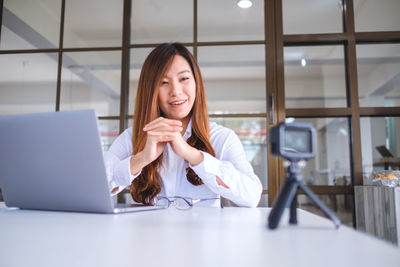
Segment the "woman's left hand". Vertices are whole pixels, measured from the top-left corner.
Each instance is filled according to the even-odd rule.
[[[197,165],[203,161],[203,154],[197,149],[191,146],[184,140],[182,135],[178,133],[175,137],[170,143],[171,146],[175,153],[179,156],[180,156],[189,162],[193,166]]]

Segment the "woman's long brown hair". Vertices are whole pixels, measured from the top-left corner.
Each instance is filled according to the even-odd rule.
[[[187,141],[189,145],[215,156],[215,152],[210,142],[209,123],[204,86],[199,66],[189,51],[181,43],[165,43],[158,46],[149,54],[144,63],[141,72],[138,84],[138,88],[136,97],[133,128],[133,153],[134,155],[143,150],[145,146],[147,136],[143,129],[145,125],[162,115],[158,102],[158,93],[162,78],[172,62],[174,55],[181,55],[190,65],[196,84],[196,94],[194,104],[191,111],[192,121],[192,135]],[[160,193],[162,184],[159,169],[162,163],[162,153],[158,158],[143,168],[140,175],[134,179],[130,187],[132,198],[137,202],[145,204],[152,204],[155,197]],[[191,169],[187,167],[187,179],[194,185],[199,185],[203,183],[196,173]]]

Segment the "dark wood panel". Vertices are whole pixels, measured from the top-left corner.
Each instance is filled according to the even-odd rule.
[[[154,48],[161,44],[162,43],[149,43],[147,44],[131,44],[130,43],[129,48]],[[180,42],[185,46],[194,46],[194,43],[192,42]]]
[[[325,195],[344,194],[354,194],[354,187],[352,186],[308,186],[315,194],[321,195]],[[300,189],[299,194],[303,194],[305,193],[301,190]]]
[[[363,116],[400,116],[400,107],[362,107],[364,108],[360,108],[360,115]]]
[[[286,116],[289,117],[295,117],[310,118],[315,117],[313,118],[322,117],[339,117],[350,116],[351,114],[351,109],[349,108],[307,108],[299,109],[295,108],[297,109],[286,109]]]
[[[297,46],[302,45],[300,46],[311,45],[327,45],[344,44],[351,36],[351,35],[343,33],[338,33],[336,34],[300,34],[284,35],[283,37],[284,45],[287,46]]]
[[[266,189],[265,188],[262,192],[263,195],[265,195],[269,193],[270,192]],[[0,192],[1,194],[1,190],[0,188]]]
[[[120,108],[120,117],[119,130],[121,134],[127,126],[127,122],[126,115],[128,113],[129,99],[129,95],[128,97],[129,92],[130,76],[130,48],[129,48],[131,36],[130,37],[131,29],[130,25],[131,17],[131,1],[124,1],[123,12],[123,28],[121,62],[121,69]]]
[[[21,54],[38,53],[57,53],[61,51],[61,49],[57,48],[53,48],[55,49],[30,49],[12,50],[0,50],[0,54]]]
[[[1,24],[3,20],[2,21],[3,11],[3,7],[4,1],[2,0],[0,0],[0,22]],[[2,33],[2,27],[0,23],[0,41],[3,39],[1,39]]]
[[[277,13],[275,11],[275,1],[271,0],[266,0],[264,3],[264,14],[265,36],[266,41],[265,45],[266,69],[265,67],[266,75],[266,100],[267,104],[266,106],[267,130],[276,125],[277,117],[277,107],[275,103],[277,103],[277,66],[276,62],[277,58],[277,45],[275,28],[276,28]],[[279,189],[279,167],[277,159],[271,156],[271,152],[268,145],[267,153],[268,175],[268,190],[264,190],[263,193],[268,195],[268,205],[271,206]]]
[[[356,49],[355,38],[351,37],[348,41],[345,51],[346,69],[346,81],[348,94],[350,98],[348,101],[352,111],[350,129],[351,134],[350,145],[350,163],[353,180],[355,185],[359,185],[363,184],[362,169],[361,135],[359,106],[358,83],[357,66]],[[352,34],[354,37],[354,17],[353,0],[346,0],[346,32]]]
[[[63,42],[64,32],[65,12],[65,0],[62,0],[61,3],[60,25],[59,42],[58,60],[57,75],[56,96],[56,104],[55,111],[59,111],[60,109],[61,95],[61,89],[62,61],[63,59],[62,54]]]
[[[197,14],[198,13],[197,10],[198,5],[197,0],[194,0],[193,3],[193,40],[193,55],[196,60],[197,60],[197,53],[198,41],[197,37],[198,29],[197,23],[198,19]]]
[[[383,31],[381,32],[359,32],[355,33],[356,44],[357,43],[369,43],[396,42],[400,42],[400,31]]]
[[[240,118],[253,117],[266,118],[267,116],[267,114],[265,113],[234,113],[230,114],[209,114],[209,117],[214,118]]]
[[[98,119],[101,120],[119,120],[120,118],[120,116],[99,116]]]
[[[262,40],[255,40],[251,41],[251,40],[249,41],[229,41],[211,42],[197,42],[198,46],[220,46],[237,45],[264,45],[266,41]]]

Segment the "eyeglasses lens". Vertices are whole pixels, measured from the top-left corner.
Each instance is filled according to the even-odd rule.
[[[189,200],[186,200],[182,198],[177,198],[173,200],[173,203],[176,208],[182,210],[186,210],[191,208],[191,205],[189,204]]]
[[[166,208],[170,207],[169,206],[169,200],[166,198],[161,198],[157,200],[156,205],[159,206]]]

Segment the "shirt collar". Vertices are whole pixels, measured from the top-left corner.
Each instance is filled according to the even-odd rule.
[[[191,136],[192,132],[192,118],[190,118],[190,120],[188,124],[185,132],[183,136],[184,140],[187,141],[187,139]]]

